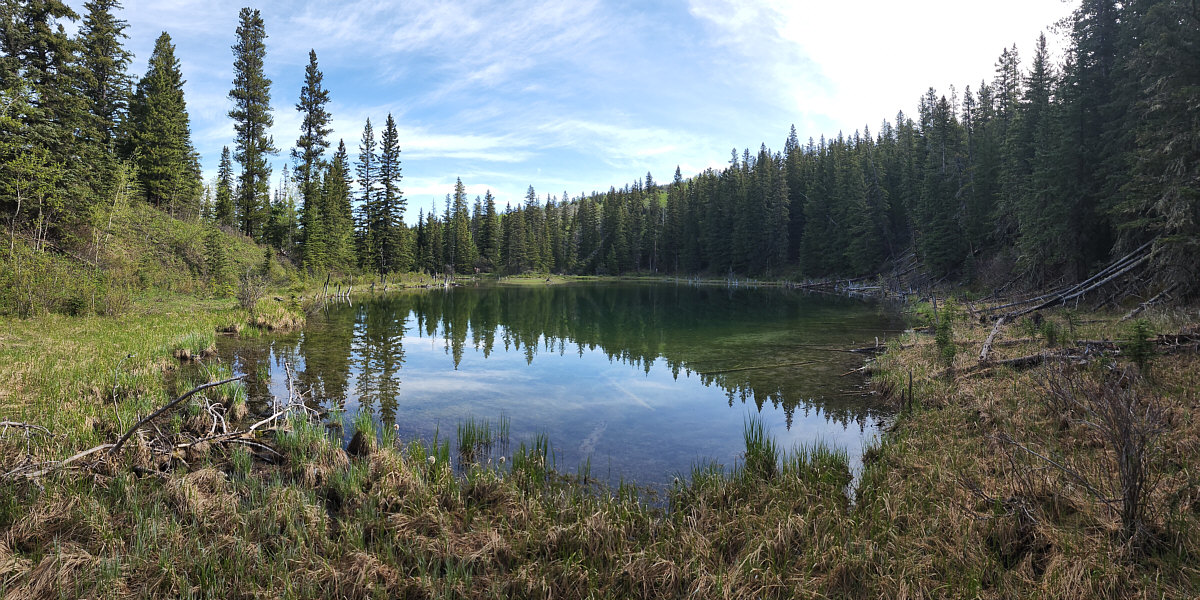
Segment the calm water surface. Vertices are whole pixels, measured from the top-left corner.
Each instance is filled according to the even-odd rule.
[[[367,411],[385,428],[397,427],[401,438],[431,440],[436,433],[454,440],[457,425],[468,418],[498,422],[503,415],[510,423],[510,449],[542,432],[548,435],[560,469],[573,470],[590,457],[592,475],[612,483],[622,479],[657,488],[704,460],[733,466],[743,449],[743,422],[758,413],[783,449],[819,440],[846,449],[855,465],[865,441],[874,435],[886,414],[861,392],[862,379],[842,374],[862,364],[863,356],[830,350],[880,343],[902,326],[896,314],[878,304],[775,289],[704,287],[658,283],[581,283],[541,287],[489,286],[401,292],[372,302],[329,306],[298,333],[254,339],[221,338],[217,349],[238,373],[247,373],[252,398],[287,397],[284,364],[291,364],[301,384],[323,408],[343,408],[347,424],[360,411]]]

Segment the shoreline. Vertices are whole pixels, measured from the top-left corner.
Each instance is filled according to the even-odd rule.
[[[1180,463],[1162,477],[1148,500],[1152,543],[1132,546],[1121,538],[1120,519],[1076,484],[1000,438],[1003,433],[1033,451],[1038,443],[1101,466],[1108,454],[1073,427],[1060,432],[1037,399],[1046,382],[1040,371],[1002,367],[979,371],[975,354],[993,327],[966,319],[954,326],[950,369],[934,337],[913,330],[894,340],[873,364],[872,386],[901,409],[878,445],[864,448],[862,471],[849,499],[850,472],[844,455],[819,446],[788,455],[764,439],[747,447],[746,461],[730,474],[699,466],[655,508],[630,485],[610,489],[547,469],[544,446],[514,450],[510,471],[476,468],[456,477],[446,466],[450,446],[397,445],[387,432],[371,432],[365,445],[348,454],[299,416],[248,440],[274,450],[229,443],[162,457],[143,444],[105,461],[82,460],[37,478],[0,477],[0,593],[35,593],[41,581],[59,581],[68,594],[113,597],[182,595],[187,590],[272,590],[293,597],[397,595],[577,595],[585,579],[598,596],[894,596],[903,591],[954,597],[977,594],[1025,597],[1183,596],[1198,583],[1197,456],[1186,451],[1200,436],[1189,412],[1199,407],[1200,362],[1191,351],[1152,358],[1155,380],[1137,383],[1151,394],[1172,400],[1172,427],[1159,440]],[[177,297],[143,305],[130,316],[11,319],[0,344],[3,416],[47,428],[50,437],[9,427],[0,438],[0,473],[11,473],[25,462],[54,460],[112,438],[163,401],[162,374],[186,346],[203,353],[207,336],[196,332],[248,317],[229,302]],[[1059,324],[1056,344],[1022,322],[1008,325],[995,346],[992,362],[1062,346],[1068,339],[1117,339],[1123,332],[1116,315],[1050,312],[1045,320]],[[169,435],[189,435],[213,424],[187,408],[181,421],[160,423]],[[105,350],[138,339],[137,355],[112,366],[100,359]],[[1162,332],[1196,318],[1187,313],[1155,316]],[[166,575],[155,566],[164,552],[174,560]],[[158,528],[149,547],[138,541],[148,526]],[[221,546],[242,562],[203,552]],[[35,406],[65,396],[49,413]],[[139,337],[126,326],[137,321],[145,331]],[[1041,475],[1033,488],[1021,473]],[[29,340],[46,338],[43,353]]]

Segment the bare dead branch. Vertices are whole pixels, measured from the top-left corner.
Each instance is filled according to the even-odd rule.
[[[178,397],[139,421],[124,434],[111,448],[109,452],[114,455],[133,434],[136,431],[144,425],[152,421],[159,416],[198,392],[210,388],[243,379],[246,375],[241,375],[216,382],[211,382],[198,386]]]
[[[43,427],[29,423],[10,421],[0,421],[0,435],[5,434],[8,428],[16,428],[25,430],[26,432],[37,433],[47,436],[52,436],[51,432],[47,429]]]

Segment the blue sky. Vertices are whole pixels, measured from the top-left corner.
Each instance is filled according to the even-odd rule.
[[[866,1],[750,0],[693,0],[670,2],[611,0],[418,1],[382,0],[339,2],[297,0],[258,3],[268,32],[266,70],[273,83],[277,177],[298,134],[300,119],[295,109],[309,48],[315,49],[330,93],[335,139],[343,138],[355,160],[364,120],[370,117],[378,132],[389,111],[397,120],[402,151],[403,187],[412,214],[441,200],[460,176],[472,197],[490,188],[501,204],[520,202],[530,184],[541,195],[577,194],[620,186],[651,172],[658,181],[669,181],[677,164],[686,176],[727,163],[731,148],[781,148],[792,123],[802,139],[878,126],[901,110],[912,114],[924,89],[973,86],[990,75],[1000,50],[1015,43],[1028,60],[1038,34],[1072,10],[1076,0],[1013,0],[1000,4],[954,0]],[[121,16],[129,22],[127,46],[136,56],[130,71],[140,77],[158,33],[166,30],[173,38],[183,71],[194,144],[201,154],[206,180],[212,181],[222,145],[232,145],[233,127],[228,117],[235,31],[242,2],[220,0],[126,1]],[[70,2],[80,12],[82,0]]]

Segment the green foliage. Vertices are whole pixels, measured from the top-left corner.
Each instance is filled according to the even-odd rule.
[[[243,446],[239,445],[233,448],[230,453],[230,462],[234,475],[241,477],[246,477],[250,473],[253,462],[253,457],[248,449]]]
[[[233,197],[233,185],[232,164],[228,146],[223,146],[219,164],[213,214],[213,218],[216,224],[222,227],[230,228],[234,227],[236,220],[236,215]]]
[[[329,92],[322,87],[323,76],[318,67],[315,50],[310,50],[304,83],[296,109],[302,114],[301,135],[292,151],[292,157],[296,164],[295,169],[296,182],[303,202],[300,217],[301,235],[301,252],[303,263],[309,269],[323,270],[330,265],[330,236],[325,194],[322,189],[321,173],[324,163],[322,156],[324,151],[329,145],[330,123],[331,117],[326,108],[329,101]]]
[[[265,42],[265,27],[259,10],[246,7],[240,10],[237,43],[233,46],[235,78],[229,96],[235,105],[228,114],[233,119],[236,133],[234,157],[242,166],[235,203],[242,232],[255,239],[261,238],[269,218],[269,181],[271,170],[268,157],[276,152],[273,140],[267,133],[273,122],[270,103],[270,80],[264,74]]]
[[[232,281],[230,263],[227,250],[221,235],[216,229],[210,231],[205,238],[206,264],[206,271],[214,290],[218,296],[223,296],[225,290]]]
[[[1147,373],[1151,359],[1154,355],[1154,329],[1147,319],[1135,319],[1128,327],[1125,338],[1120,345],[1122,354],[1137,365],[1141,373]]]
[[[744,423],[743,434],[745,446],[743,472],[748,476],[768,481],[774,478],[778,470],[779,452],[775,441],[766,431],[762,418],[757,415],[753,415]]]
[[[1041,326],[1040,330],[1045,339],[1047,346],[1052,348],[1058,346],[1060,342],[1061,332],[1061,327],[1058,322],[1052,319],[1046,319]]]
[[[165,209],[178,216],[198,216],[201,187],[198,156],[193,149],[190,137],[190,126],[183,93],[183,79],[170,36],[164,32],[157,40],[150,58],[148,71],[138,84],[131,111],[132,145],[130,152],[137,164],[140,183],[146,198],[151,204]]]
[[[124,31],[129,24],[113,14],[114,9],[122,8],[118,0],[91,0],[84,5],[87,11],[83,21],[80,36],[83,92],[90,104],[90,113],[96,119],[101,147],[112,150],[119,134],[118,130],[129,102],[131,83],[126,70],[132,58],[132,54],[122,46],[122,40],[128,38]]]
[[[939,314],[939,318],[935,328],[935,342],[940,360],[946,368],[952,367],[958,349],[954,339],[954,322],[960,317],[957,305],[948,299],[944,304]]]
[[[371,220],[367,225],[367,232],[372,250],[371,264],[378,273],[404,272],[412,268],[412,256],[406,252],[404,224],[402,220],[405,210],[406,202],[400,189],[401,174],[399,141],[395,120],[389,112],[385,123],[378,159],[378,180],[380,188],[374,198]]]

